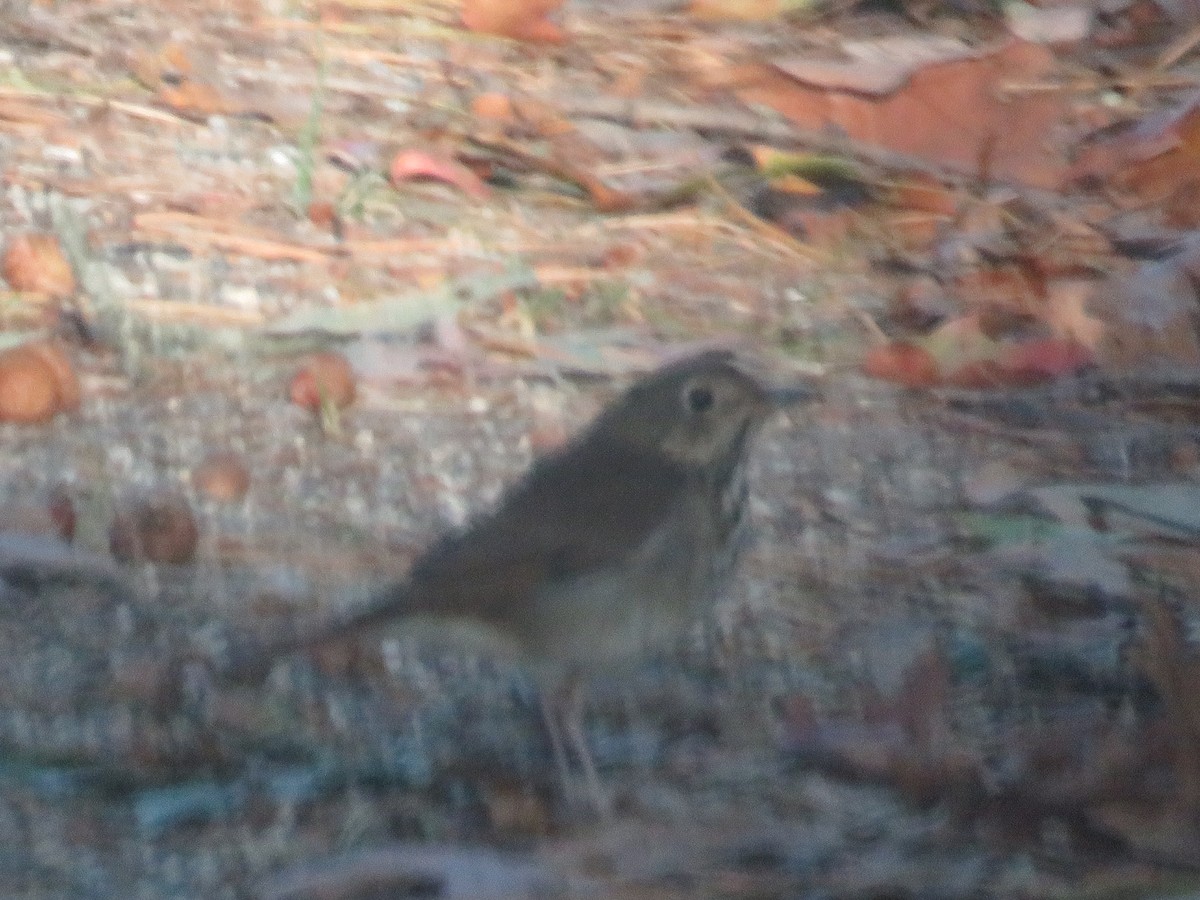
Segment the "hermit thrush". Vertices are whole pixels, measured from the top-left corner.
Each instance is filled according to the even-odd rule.
[[[747,507],[746,470],[749,444],[757,428],[781,404],[814,398],[812,385],[772,388],[744,368],[730,351],[708,351],[671,363],[634,384],[571,443],[536,462],[526,476],[505,494],[493,512],[433,544],[417,561],[406,579],[383,590],[359,610],[233,655],[252,665],[276,653],[326,641],[388,621],[467,622],[482,629],[497,646],[556,684],[567,674],[616,667],[675,640],[714,600],[732,572],[743,536]],[[577,746],[586,769],[591,759]]]

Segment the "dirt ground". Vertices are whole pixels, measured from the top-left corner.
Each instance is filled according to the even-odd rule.
[[[579,3],[566,11],[567,42],[535,45],[464,32],[445,4],[19,3],[0,4],[0,233],[56,235],[77,282],[72,292],[14,289],[0,295],[4,346],[55,333],[81,379],[80,407],[39,425],[0,423],[0,892],[8,898],[472,897],[1185,897],[1200,891],[1200,693],[1196,394],[1187,378],[1136,391],[1104,368],[1035,385],[914,390],[862,375],[859,363],[897,291],[888,239],[868,219],[831,242],[806,242],[756,217],[724,187],[664,202],[601,212],[603,192],[505,154],[471,99],[506,90],[571,123],[597,155],[580,166],[639,197],[721,163],[733,142],[714,133],[582,114],[583,103],[633,75],[659,108],[736,109],[734,99],[696,83],[727,41],[739,60],[818,38],[798,23],[709,25],[651,10]],[[716,342],[754,351],[781,371],[822,378],[825,400],[771,421],[753,458],[753,544],[734,589],[682,647],[621,678],[588,684],[588,739],[617,811],[601,822],[563,796],[526,673],[504,661],[392,629],[347,645],[291,655],[251,682],[223,678],[202,662],[233,634],[262,634],[360,603],[439,534],[486,508],[533,459],[577,430],[619,389],[675,352]],[[185,498],[199,530],[195,557],[179,564],[117,561],[109,550],[113,517],[130,502],[166,492]],[[337,350],[354,368],[354,403],[318,414],[289,402],[289,383],[313,350]],[[404,147],[492,175],[484,191],[462,173],[391,184],[382,173]],[[230,454],[250,477],[245,496],[214,498],[194,475],[214,453]],[[48,534],[46,511],[65,496],[73,513],[73,543]],[[534,155],[543,134],[511,128],[506,140]],[[866,14],[842,24],[854,34],[893,26]]]

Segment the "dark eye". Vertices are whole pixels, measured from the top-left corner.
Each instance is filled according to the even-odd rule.
[[[714,402],[714,396],[712,390],[706,386],[693,386],[686,392],[686,402],[690,411],[694,413],[703,413],[712,407]]]

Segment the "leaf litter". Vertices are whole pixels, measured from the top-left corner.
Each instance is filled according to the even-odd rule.
[[[1194,892],[1198,873],[1196,466],[1195,91],[1200,75],[1186,7],[1143,2],[995,15],[968,5],[695,5],[685,13],[614,3],[359,3],[194,7],[162,0],[137,6],[19,4],[0,12],[0,207],[8,291],[0,295],[4,347],[55,335],[78,373],[80,404],[37,425],[0,423],[0,747],[0,883],[6,896],[333,896],[441,889],[442,895],[775,896],[1057,896]],[[394,634],[281,661],[260,685],[218,683],[198,661],[238,630],[278,629],[356,602],[404,568],[431,536],[485,507],[532,458],[581,426],[622,383],[677,353],[714,342],[758,348],[784,370],[823,373],[828,399],[814,414],[774,423],[755,466],[755,543],[737,587],[690,643],[617,685],[590,685],[589,738],[618,801],[618,820],[588,829],[562,805],[520,674],[484,657]],[[181,497],[199,537],[191,563],[116,563],[109,549],[115,514],[131,497]],[[353,403],[335,412],[318,387],[307,409],[288,402],[288,383],[306,357],[335,351],[356,378]],[[238,490],[197,488],[213,457],[238,472]]]

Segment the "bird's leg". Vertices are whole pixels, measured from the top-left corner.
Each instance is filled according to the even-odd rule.
[[[551,746],[556,772],[565,795],[573,798],[573,786],[570,774],[570,767],[564,744],[562,729],[558,720],[556,703],[543,692],[539,692],[539,706],[543,721]]]
[[[568,742],[572,745],[581,768],[586,786],[596,814],[604,820],[612,816],[612,803],[611,798],[601,783],[595,764],[594,757],[588,744],[583,713],[582,693],[576,692],[573,702],[563,710],[563,725]]]
[[[542,714],[550,740],[557,770],[565,793],[575,803],[577,785],[571,775],[568,749],[581,769],[589,800],[595,813],[601,818],[608,819],[612,813],[611,799],[603,787],[588,743],[584,720],[584,710],[582,686],[579,677],[570,677],[548,697],[542,693]]]

